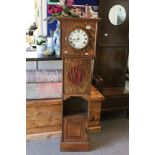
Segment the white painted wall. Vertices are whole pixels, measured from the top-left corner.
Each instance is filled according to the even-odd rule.
[[[44,21],[45,18],[47,18],[47,0],[38,0],[39,2],[39,21],[40,19],[39,24],[39,28],[40,26],[39,30],[39,34],[45,36],[47,35],[47,21]]]
[[[26,32],[27,30],[29,27],[29,26],[33,24],[34,21],[35,23],[35,12],[34,7],[35,9],[34,5],[34,1],[32,0],[27,0],[26,4],[27,2],[27,6],[29,6],[28,9],[29,9],[26,14],[26,20],[25,18],[26,22],[26,26],[25,24],[26,28]]]

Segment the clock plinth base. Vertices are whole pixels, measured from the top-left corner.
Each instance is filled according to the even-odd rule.
[[[90,151],[90,143],[88,142],[65,142],[61,141],[60,146],[60,150],[63,152],[86,152]]]

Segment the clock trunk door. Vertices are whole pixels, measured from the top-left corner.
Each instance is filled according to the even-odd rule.
[[[64,61],[64,83],[63,81],[64,87],[64,95],[69,95],[74,96],[79,95],[77,96],[84,95],[88,95],[90,94],[91,78],[91,59],[85,59],[69,58],[65,58]]]

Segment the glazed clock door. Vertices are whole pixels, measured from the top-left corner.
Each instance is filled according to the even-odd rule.
[[[78,51],[79,51],[86,48],[88,46],[89,42],[89,36],[88,34],[85,30],[78,28],[70,32],[67,38],[68,40],[69,45],[74,49]]]
[[[61,55],[64,57],[85,57],[90,58],[95,56],[96,48],[96,43],[97,25],[97,19],[86,20],[84,19],[74,19],[70,20],[66,18],[65,20],[61,19],[61,25],[63,25],[63,29],[61,26],[61,50],[62,48]],[[67,21],[68,20],[70,21]]]
[[[63,80],[64,88],[64,95],[77,96],[89,95],[90,94],[91,78],[91,59],[85,59],[69,58],[65,58],[64,61],[64,82]]]

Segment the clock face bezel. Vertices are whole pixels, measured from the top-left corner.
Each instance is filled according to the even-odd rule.
[[[86,49],[88,47],[90,40],[89,34],[88,34],[87,30],[82,27],[77,27],[73,29],[68,33],[67,37],[67,41],[70,47],[75,50],[78,51],[80,51]],[[85,47],[84,45],[84,47],[79,49],[72,46],[70,43],[69,38],[68,40],[70,33],[71,33],[76,30],[79,29],[83,31],[87,34],[88,38],[88,42],[87,43]]]

